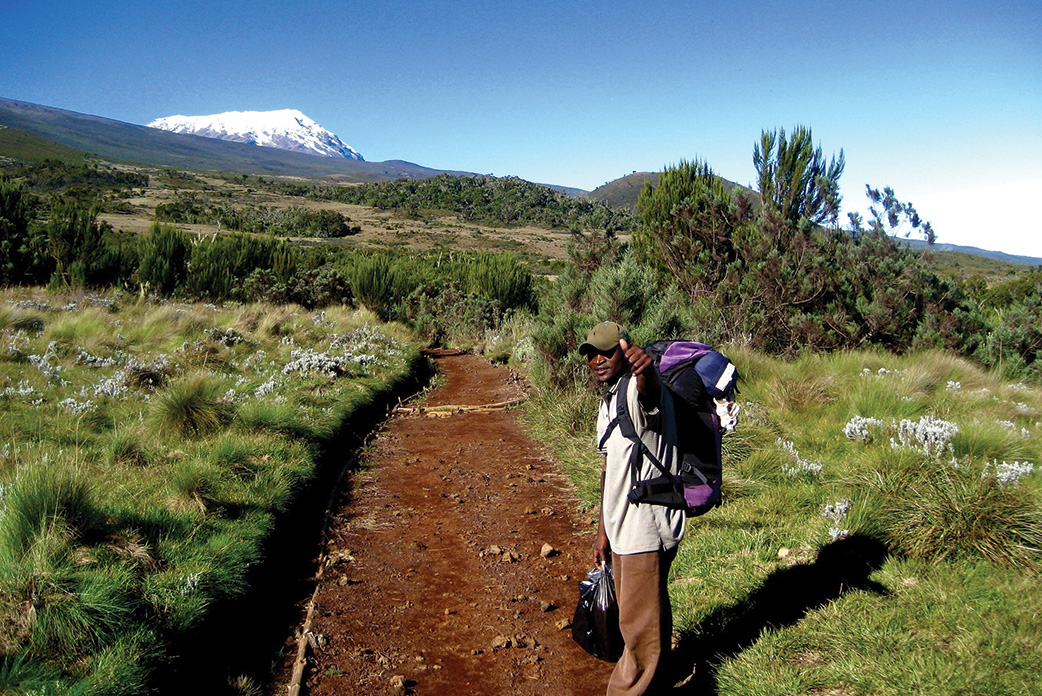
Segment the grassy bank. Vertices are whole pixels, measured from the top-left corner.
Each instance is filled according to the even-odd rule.
[[[197,304],[152,303],[133,296],[51,295],[26,291],[5,294],[0,305],[0,468],[0,692],[139,694],[147,689],[155,667],[167,660],[166,645],[200,626],[210,608],[245,591],[247,572],[265,559],[265,545],[279,517],[315,476],[321,446],[352,421],[352,415],[405,380],[419,355],[402,327],[381,324],[370,314],[343,309],[307,313],[298,307],[250,305],[227,308]]]
[[[1002,381],[970,364],[935,351],[898,357],[884,352],[840,352],[784,362],[745,349],[727,349],[741,371],[742,420],[737,431],[725,437],[725,506],[692,520],[674,567],[671,588],[682,667],[696,672],[686,685],[691,693],[752,694],[1021,694],[1042,692],[1037,660],[1042,639],[1042,600],[1034,590],[1042,560],[1042,477],[1034,470],[1042,461],[1042,390]],[[533,432],[552,446],[575,483],[586,509],[596,508],[599,461],[592,448],[594,399],[576,392],[536,398],[526,417]]]

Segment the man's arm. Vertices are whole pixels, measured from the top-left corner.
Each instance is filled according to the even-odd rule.
[[[658,406],[661,392],[661,386],[657,371],[654,367],[653,361],[641,347],[630,344],[623,338],[619,344],[629,364],[631,373],[635,381],[639,398],[644,408],[650,411]]]
[[[605,471],[602,469],[600,481],[601,499],[601,503],[599,507],[599,521],[597,535],[594,544],[594,559],[596,566],[602,568],[610,564],[610,545],[606,534],[604,522],[603,503],[605,476]]]

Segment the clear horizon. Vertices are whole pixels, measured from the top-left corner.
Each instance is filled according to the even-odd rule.
[[[1033,206],[1042,186],[1042,2],[913,2],[884,8],[814,1],[709,3],[527,3],[523,6],[466,2],[373,4],[242,2],[144,5],[109,1],[79,3],[62,0],[10,6],[0,29],[0,96],[140,124],[165,116],[297,108],[373,162],[400,158],[438,169],[470,171],[590,190],[634,171],[658,171],[681,160],[702,159],[720,176],[747,186],[756,181],[751,152],[762,131],[807,124],[827,157],[844,151],[847,164],[841,183],[845,211],[866,211],[865,185],[891,188],[934,226],[938,241],[1042,258],[1042,225]]]

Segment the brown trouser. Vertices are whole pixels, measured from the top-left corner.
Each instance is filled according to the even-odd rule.
[[[636,696],[655,693],[671,686],[664,677],[672,639],[672,615],[668,592],[668,573],[677,550],[675,546],[672,550],[625,555],[612,554],[613,573],[619,610],[620,627],[625,643],[625,649],[612,674],[607,689],[607,696]]]

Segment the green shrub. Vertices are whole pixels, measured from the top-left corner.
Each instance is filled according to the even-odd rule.
[[[352,295],[357,303],[384,318],[390,317],[394,306],[402,297],[400,292],[405,280],[401,275],[398,267],[390,255],[378,254],[361,260],[353,267],[349,276]]]
[[[141,283],[163,295],[171,295],[183,285],[188,269],[188,260],[191,253],[191,243],[188,235],[171,226],[156,222],[151,225],[147,234],[144,238],[138,275]]]
[[[502,308],[515,308],[529,305],[532,300],[532,276],[529,270],[512,255],[483,253],[471,260],[468,277],[468,286],[471,291],[498,303]]]
[[[501,325],[506,318],[499,303],[480,295],[461,293],[456,284],[452,283],[435,292],[419,289],[407,300],[406,311],[416,331],[425,338],[429,345],[443,345],[449,342],[474,344],[489,331]]]
[[[200,238],[192,245],[185,286],[188,295],[195,298],[251,300],[242,293],[243,281],[257,269],[269,269],[279,283],[287,283],[293,276],[296,270],[295,255],[285,241],[269,237],[253,237],[235,233]]]
[[[729,190],[706,164],[697,161],[667,168],[654,186],[647,182],[637,202],[643,223],[633,241],[640,262],[675,281],[694,307],[699,326],[708,326],[718,342],[747,342],[774,354],[792,355],[806,348],[826,350],[874,344],[899,351],[911,348],[940,347],[972,355],[987,332],[986,318],[960,285],[933,272],[918,253],[905,248],[882,231],[856,234],[818,226],[832,217],[838,200],[835,186],[843,167],[842,156],[827,167],[819,150],[811,149],[809,129],[797,129],[793,135],[796,150],[788,151],[783,131],[779,141],[766,132],[761,161],[761,207],[757,215],[743,193]],[[777,164],[785,155],[805,160],[802,166]],[[808,183],[804,178],[816,167],[828,172]]]
[[[991,330],[977,349],[977,356],[986,366],[998,368],[1011,379],[1028,379],[1035,381],[1042,379],[1042,361],[1039,357],[1042,352],[1042,282],[1037,281],[1039,274],[1029,274],[1036,279],[1034,287],[1029,286],[1013,298],[1000,309],[993,312]]]
[[[626,327],[632,334],[644,317],[646,312],[657,296],[657,286],[654,276],[647,270],[640,266],[632,253],[626,253],[619,264],[609,263],[604,264],[591,276],[589,289],[592,315],[598,321],[614,321]]]
[[[0,181],[0,286],[15,285],[35,282],[41,279],[40,267],[50,265],[40,235],[35,233],[32,225],[35,214],[36,202],[24,182],[12,182],[3,177]]]

